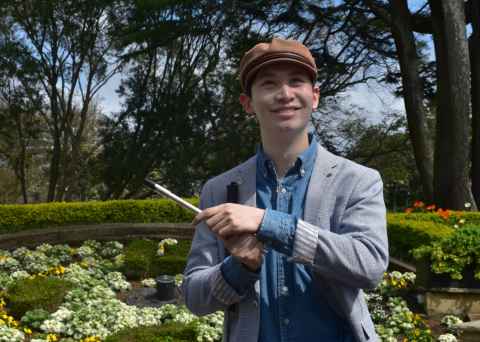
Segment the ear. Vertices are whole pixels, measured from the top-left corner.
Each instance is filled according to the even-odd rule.
[[[316,110],[318,106],[320,98],[320,91],[319,87],[315,85],[313,88],[313,97],[312,106],[312,110]]]
[[[243,108],[246,113],[250,114],[254,114],[254,112],[253,108],[251,104],[251,97],[244,93],[241,93],[239,97],[239,101]]]

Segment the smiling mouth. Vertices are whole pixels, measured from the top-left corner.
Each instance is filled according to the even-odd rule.
[[[287,107],[283,108],[279,108],[271,111],[274,113],[280,114],[284,113],[293,112],[301,108],[293,107]]]

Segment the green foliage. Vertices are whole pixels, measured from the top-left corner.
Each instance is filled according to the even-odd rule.
[[[191,242],[181,240],[177,246],[166,246],[165,256],[157,256],[158,241],[144,240],[133,240],[125,249],[125,256],[123,268],[123,273],[130,279],[139,279],[153,277],[163,274],[175,275],[183,272],[185,267]]]
[[[463,278],[462,271],[469,265],[475,266],[475,278],[480,280],[480,226],[470,226],[457,230],[449,236],[433,243],[416,248],[413,252],[414,258],[418,260],[425,258],[430,262],[432,271],[438,274],[447,273],[453,279],[461,280]]]
[[[24,316],[26,312],[36,309],[42,309],[52,313],[57,310],[62,303],[67,292],[73,288],[73,284],[61,279],[50,277],[43,277],[39,276],[31,279],[27,278],[18,280],[9,287],[7,291],[7,306],[10,312],[14,317],[19,318]]]
[[[40,327],[42,323],[50,317],[50,313],[47,311],[43,309],[35,309],[33,310],[27,311],[23,317],[21,319],[22,324],[35,329],[40,330]]]
[[[390,255],[408,261],[412,261],[412,257],[409,251],[422,245],[429,244],[433,241],[449,236],[454,232],[453,228],[441,222],[437,222],[436,215],[426,214],[388,214],[387,220],[388,224],[388,237],[389,241]]]
[[[133,342],[137,341],[148,342],[190,342],[196,340],[196,333],[193,325],[186,325],[178,323],[163,324],[165,325],[130,328],[125,329],[107,337],[104,342]]]
[[[171,200],[162,199],[158,200],[129,200],[97,202],[58,202],[42,204],[16,205],[0,205],[0,233],[10,233],[24,230],[75,224],[91,224],[123,222],[170,222],[175,223],[192,221],[193,216],[190,212],[180,207]],[[198,203],[198,199],[192,198],[187,200],[196,206]]]

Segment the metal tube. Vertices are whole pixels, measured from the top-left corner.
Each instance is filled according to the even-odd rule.
[[[196,213],[197,214],[201,212],[201,210],[193,205],[187,202],[181,198],[171,192],[167,189],[163,187],[151,180],[147,178],[144,179],[144,184],[153,190],[173,200],[178,203],[178,204],[184,208],[192,211]]]

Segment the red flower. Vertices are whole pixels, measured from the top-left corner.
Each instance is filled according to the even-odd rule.
[[[447,210],[444,210],[440,208],[437,210],[437,214],[445,220],[448,220],[450,216],[450,212],[447,208]]]
[[[436,209],[436,205],[434,204],[433,204],[426,206],[425,210],[426,209],[428,211],[432,211]]]
[[[415,209],[416,208],[420,208],[424,207],[424,203],[422,201],[418,200],[416,201],[415,201],[413,205]]]
[[[405,211],[406,214],[410,214],[413,210],[412,208],[406,208]]]

